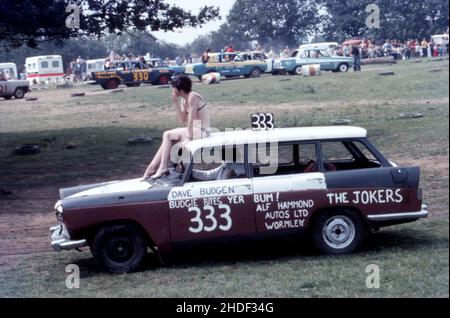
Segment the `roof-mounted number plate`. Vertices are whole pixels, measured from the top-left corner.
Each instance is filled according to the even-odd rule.
[[[275,129],[274,114],[272,113],[261,113],[257,114],[252,114],[251,117],[252,129],[255,131],[264,131],[273,130]]]

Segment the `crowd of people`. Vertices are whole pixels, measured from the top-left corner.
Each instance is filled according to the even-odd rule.
[[[399,40],[387,40],[383,43],[377,43],[369,39],[362,39],[359,44],[355,44],[360,51],[361,59],[374,58],[386,56],[392,56],[396,59],[407,59],[427,57],[436,57],[448,55],[448,44],[435,43],[431,38],[430,40],[424,39],[421,40],[417,39],[413,39],[403,42]],[[344,45],[337,47],[333,53],[339,56],[350,56],[353,49],[351,44]]]

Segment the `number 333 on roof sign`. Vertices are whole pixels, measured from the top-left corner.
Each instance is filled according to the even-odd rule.
[[[274,115],[273,113],[259,113],[257,114],[252,114],[251,117],[252,129],[255,131],[260,131],[275,130]]]

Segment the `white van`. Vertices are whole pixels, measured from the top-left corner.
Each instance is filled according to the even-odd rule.
[[[321,43],[313,43],[301,45],[299,49],[300,52],[311,49],[321,49],[325,50],[331,55],[333,55],[334,50],[340,45],[336,42],[323,42]]]
[[[432,37],[433,43],[441,45],[448,45],[449,43],[449,35],[447,34],[440,34],[438,35],[433,35]]]
[[[17,80],[18,78],[18,76],[17,67],[15,63],[0,63],[0,72],[3,72],[8,80],[10,79],[13,80]]]
[[[25,66],[27,79],[31,85],[42,84],[55,83],[59,83],[64,81],[65,74],[64,74],[62,57],[58,55],[52,55],[48,56],[39,56],[26,58]]]
[[[90,78],[92,77],[92,73],[104,71],[105,69],[105,59],[95,59],[93,60],[87,60],[86,63],[86,72],[88,77]]]

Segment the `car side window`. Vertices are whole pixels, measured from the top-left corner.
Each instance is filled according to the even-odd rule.
[[[322,155],[324,168],[325,172],[340,171],[361,169],[378,168],[382,166],[382,165],[370,150],[361,142],[356,140],[356,141],[323,142],[321,142]]]
[[[249,146],[249,160],[253,165],[253,173],[254,177],[261,177],[279,175],[287,175],[307,173],[317,172],[318,170],[317,152],[315,143],[306,143],[300,143],[284,144],[276,146],[267,144]]]
[[[208,181],[225,180],[247,178],[244,154],[244,146],[236,146],[234,147],[221,147],[205,148],[197,151],[193,158],[192,170],[189,179],[188,177],[189,182],[199,182]]]

